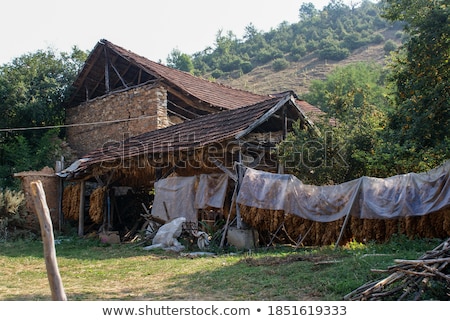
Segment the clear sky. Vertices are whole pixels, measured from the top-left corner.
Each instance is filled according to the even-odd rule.
[[[99,39],[105,39],[152,60],[164,62],[171,51],[176,48],[185,53],[192,54],[214,45],[218,30],[232,31],[238,38],[242,38],[246,27],[251,23],[259,30],[268,31],[284,21],[291,23],[298,21],[298,15],[301,4],[311,2],[320,11],[330,0],[158,0],[71,0],[14,0],[1,3],[0,34],[0,65],[11,62],[13,58],[42,49],[52,48],[59,52],[64,51],[69,52],[74,45],[83,50],[92,50]]]

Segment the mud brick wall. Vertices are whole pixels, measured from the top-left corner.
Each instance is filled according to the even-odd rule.
[[[118,143],[127,138],[150,131],[162,128],[169,126],[169,119],[167,113],[167,91],[163,86],[155,87],[151,85],[147,85],[97,98],[90,101],[74,107],[67,108],[66,113],[66,125],[102,122],[109,122],[92,125],[67,127],[67,139],[71,148],[75,150],[78,157],[81,157],[91,151],[100,148],[107,143]],[[126,121],[116,122],[111,121],[123,120],[130,119]]]
[[[58,199],[59,177],[55,175],[54,169],[46,167],[39,171],[31,171],[18,173],[14,175],[21,179],[22,190],[25,195],[25,202],[27,213],[25,220],[25,227],[34,231],[40,231],[40,226],[37,214],[35,212],[35,207],[31,192],[31,182],[39,180],[42,182],[43,188],[46,195],[46,200],[53,226],[55,230],[59,228],[59,214]]]

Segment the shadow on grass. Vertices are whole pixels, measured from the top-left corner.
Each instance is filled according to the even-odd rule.
[[[142,249],[142,246],[138,246],[131,244],[104,244],[97,240],[78,238],[68,238],[64,239],[57,239],[55,242],[55,248],[57,257],[73,259],[105,260],[107,259],[124,258],[148,255],[148,252]],[[36,240],[32,241],[26,241],[4,242],[0,243],[0,256],[4,256],[12,258],[29,257],[44,258],[43,247],[43,242]]]

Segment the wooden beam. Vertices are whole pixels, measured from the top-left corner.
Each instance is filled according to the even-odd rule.
[[[142,70],[143,69],[139,68],[138,79],[137,80],[137,84],[140,84],[142,76]]]
[[[239,140],[241,138],[252,131],[270,118],[276,112],[283,106],[291,99],[291,95],[287,95],[283,98],[274,106],[262,116],[250,125],[247,129],[243,130],[236,135],[235,138]]]
[[[287,135],[288,124],[287,117],[287,112],[285,104],[282,108],[282,124],[283,140],[286,139]]]
[[[168,93],[172,94],[174,96],[183,101],[188,105],[193,107],[197,109],[205,111],[209,113],[213,112],[217,112],[219,110],[216,108],[214,108],[209,105],[208,106],[203,102],[197,98],[192,96],[188,93],[183,92],[182,90],[178,90],[173,87],[166,85],[167,87]],[[188,97],[193,97],[192,99]]]
[[[104,47],[105,65],[104,69],[105,83],[105,93],[109,93],[110,91],[110,86],[109,67],[109,58],[107,48],[108,47]]]
[[[192,119],[196,118],[200,116],[200,114],[197,114],[185,108],[178,105],[171,100],[167,99],[168,104],[167,105],[168,111],[180,116],[186,119]],[[181,115],[184,113],[186,115]]]
[[[67,105],[71,106],[73,101],[78,95],[78,91],[82,90],[83,86],[86,82],[86,78],[89,74],[93,67],[94,67],[95,63],[88,63],[91,61],[96,61],[103,51],[98,47],[104,45],[101,41],[100,41],[91,53],[82,70],[80,75],[77,80],[77,83],[80,83],[75,86],[77,88],[75,92],[71,95],[70,99],[67,103]],[[88,101],[88,99],[85,100]]]
[[[240,189],[244,175],[244,169],[242,166],[242,154],[240,150],[239,151],[239,161],[236,165],[237,179],[237,188],[236,192],[238,196]],[[237,228],[240,229],[244,228],[245,226],[244,222],[243,222],[241,217],[240,208],[238,203],[237,201],[235,202],[236,208],[236,212]]]
[[[285,140],[287,136],[287,130],[288,126],[287,121],[287,114],[286,105],[283,105],[282,110],[282,139]],[[278,160],[278,173],[280,174],[284,174],[285,172],[285,168],[284,164],[282,160]]]
[[[83,179],[80,183],[80,198],[79,211],[78,234],[79,236],[83,236],[84,234],[84,217],[85,197],[85,182]]]
[[[111,63],[111,66],[122,83],[122,85],[126,88],[128,88],[128,86],[124,79],[123,79],[121,75],[115,66]]]
[[[236,183],[238,179],[236,175],[233,173],[224,165],[218,160],[212,157],[210,157],[211,162],[213,163],[220,169],[225,173],[232,179],[233,179]]]

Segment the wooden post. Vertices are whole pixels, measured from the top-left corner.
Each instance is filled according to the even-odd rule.
[[[230,225],[230,220],[231,212],[235,202],[235,200],[237,196],[237,183],[236,183],[232,197],[231,203],[229,209],[227,218],[226,223],[223,229],[223,232],[221,240],[219,247],[222,248],[223,248],[225,241],[226,236],[228,231],[229,223]]]
[[[242,163],[242,153],[240,148],[239,151],[238,158],[239,162],[236,164],[237,180],[236,198],[239,193],[243,177],[243,175],[242,170],[243,172]],[[243,229],[244,225],[241,219],[239,204],[235,201],[236,208],[236,212],[237,228],[239,229]]]
[[[63,196],[64,188],[63,179],[59,177],[58,182],[58,229],[61,233],[64,220],[63,210],[62,208]],[[61,172],[64,168],[64,156],[61,156],[61,160],[60,161],[56,161],[55,167],[55,171],[56,173]]]
[[[287,136],[287,130],[288,126],[287,121],[287,113],[285,104],[282,108],[282,139],[285,140]],[[285,173],[285,169],[284,162],[283,162],[278,159],[278,174],[283,174]]]
[[[78,235],[81,236],[85,235],[84,234],[84,217],[85,197],[85,181],[81,181],[80,184],[80,199],[79,216]]]
[[[104,69],[105,83],[105,94],[108,94],[110,91],[110,84],[109,65],[109,57],[108,52],[106,47],[104,47],[105,63]]]
[[[33,181],[31,184],[31,190],[35,208],[40,224],[43,244],[46,269],[51,291],[52,299],[55,301],[67,301],[66,295],[64,289],[60,275],[56,258],[56,251],[54,245],[53,227],[49,211],[46,200],[44,189],[41,181]]]
[[[349,220],[350,214],[353,206],[355,202],[356,198],[359,194],[362,183],[363,178],[362,177],[359,181],[355,191],[351,198],[349,202],[353,205],[349,208],[349,209],[344,220],[343,225],[340,232],[338,239],[335,244],[335,249],[337,248],[340,242],[342,237],[343,237],[344,231],[346,227]]]

